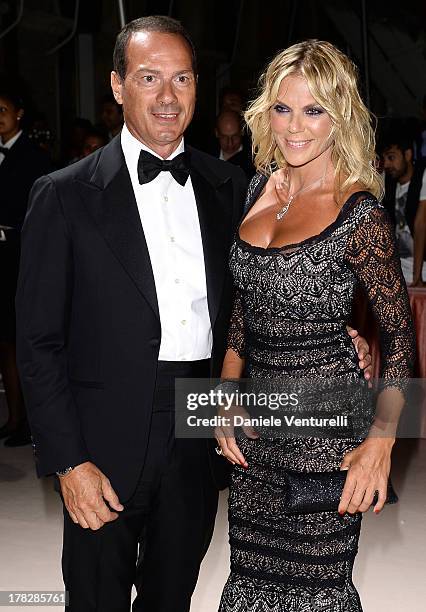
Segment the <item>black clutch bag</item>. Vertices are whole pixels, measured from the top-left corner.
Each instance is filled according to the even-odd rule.
[[[327,511],[337,511],[341,495],[342,494],[348,470],[341,470],[333,472],[313,472],[309,473],[286,470],[286,492],[285,509],[286,513],[311,513]],[[392,504],[398,502],[398,497],[389,478],[388,483],[386,504]],[[377,502],[378,494],[376,491],[372,504],[375,505]]]

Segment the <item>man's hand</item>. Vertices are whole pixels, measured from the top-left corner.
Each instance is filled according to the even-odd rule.
[[[111,512],[104,500],[108,502],[110,507],[117,511],[121,511],[125,508],[120,502],[107,477],[91,462],[85,462],[75,467],[68,475],[59,478],[63,498],[71,519],[85,529],[97,530],[105,524],[118,518],[117,512]]]
[[[354,329],[347,326],[348,333],[351,338],[357,352],[359,361],[359,367],[364,370],[364,377],[366,380],[370,380],[372,376],[372,359],[369,353],[369,346],[367,342],[363,337],[359,335],[358,331]]]

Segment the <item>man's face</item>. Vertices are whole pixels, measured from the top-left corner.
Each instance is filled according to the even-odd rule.
[[[193,70],[191,51],[185,40],[179,35],[154,32],[139,32],[132,36],[126,49],[127,69],[125,78],[122,82],[116,73],[112,72],[112,87],[117,101],[123,105],[124,118],[129,131],[137,138],[162,157],[167,157],[175,150],[192,118],[194,111],[196,96],[196,77]]]
[[[120,127],[122,123],[122,114],[119,107],[113,102],[105,102],[102,107],[101,117],[102,121],[107,128],[107,129],[111,131]]]
[[[99,136],[95,135],[88,135],[85,139],[83,144],[82,153],[82,158],[86,157],[98,149],[105,145],[104,139]]]
[[[383,167],[386,173],[396,180],[398,180],[406,174],[408,170],[409,162],[411,159],[411,151],[409,150],[403,152],[400,148],[395,145],[393,145],[385,150],[382,155],[383,161]]]
[[[219,141],[221,149],[226,155],[231,156],[238,151],[242,143],[242,135],[239,121],[230,118],[228,119],[219,119],[216,130],[216,135]]]

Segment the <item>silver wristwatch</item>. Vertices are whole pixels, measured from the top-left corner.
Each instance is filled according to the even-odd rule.
[[[75,468],[73,467],[68,467],[64,469],[56,472],[56,475],[60,477],[62,477],[67,475]]]

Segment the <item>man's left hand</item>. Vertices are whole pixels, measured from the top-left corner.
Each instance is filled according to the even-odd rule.
[[[372,376],[372,360],[371,356],[369,352],[369,345],[364,337],[360,336],[357,330],[347,327],[348,333],[351,338],[357,352],[359,361],[359,366],[364,372],[364,377],[366,380],[370,380]]]

